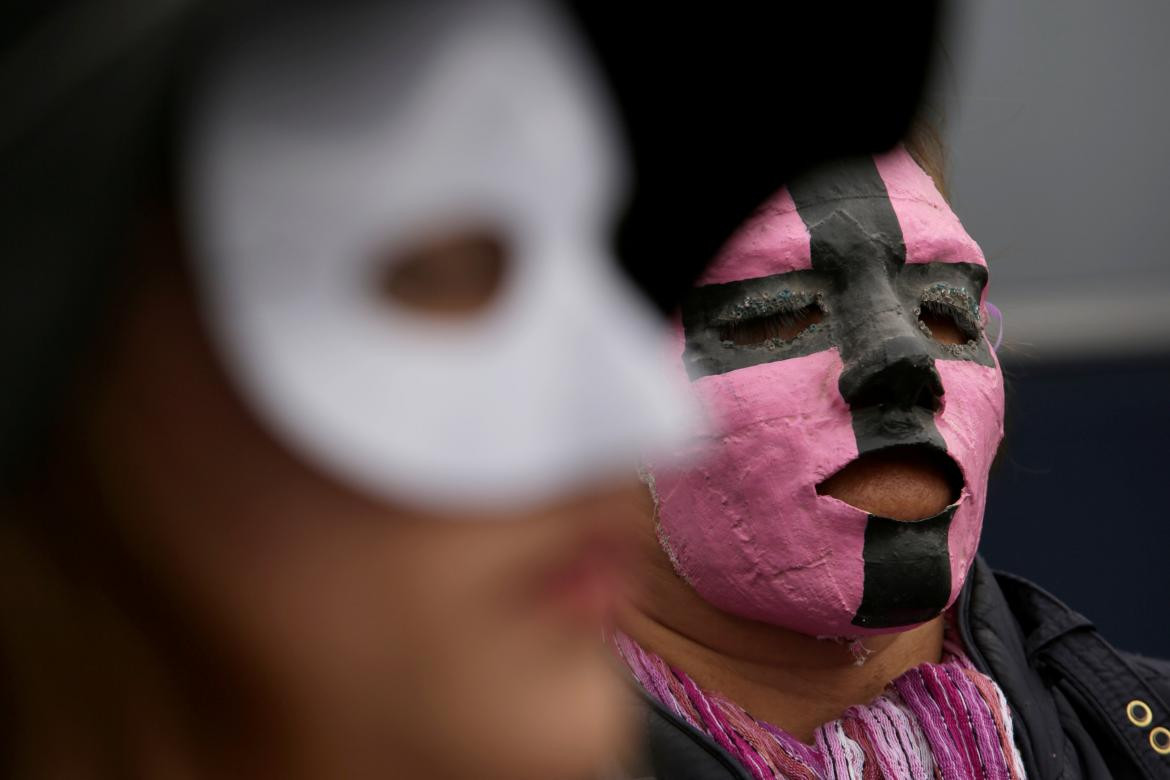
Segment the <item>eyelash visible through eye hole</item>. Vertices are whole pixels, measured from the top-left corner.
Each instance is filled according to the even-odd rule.
[[[918,314],[919,324],[930,337],[941,344],[953,347],[959,347],[973,344],[979,336],[980,328],[977,320],[973,314],[948,300],[933,296],[924,299],[921,303]]]
[[[813,301],[793,310],[784,309],[767,314],[752,316],[722,324],[719,329],[720,340],[731,342],[738,346],[762,344],[771,341],[790,342],[817,323],[823,321],[825,313],[819,302]]]

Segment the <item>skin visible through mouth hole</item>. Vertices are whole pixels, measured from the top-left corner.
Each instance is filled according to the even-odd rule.
[[[871,514],[903,521],[918,520],[934,516],[958,499],[962,486],[962,476],[949,456],[926,447],[895,447],[861,456],[817,486],[818,494],[831,496]]]

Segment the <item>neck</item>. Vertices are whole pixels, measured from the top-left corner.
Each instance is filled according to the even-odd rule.
[[[720,693],[757,718],[772,724],[808,743],[817,727],[840,716],[847,707],[872,701],[895,678],[921,663],[940,661],[942,652],[942,618],[904,632],[865,638],[857,642],[817,638],[725,613],[708,604],[675,573],[656,542],[652,549],[656,550],[639,594],[622,609],[621,628],[634,641],[686,673],[702,688]]]
[[[278,776],[299,777],[282,746],[293,743],[282,735],[285,720],[263,703],[256,678],[219,659],[228,657],[181,617],[188,614],[151,576],[111,544],[99,542],[83,521],[62,526],[51,512],[12,513],[6,506],[0,513],[0,661],[9,684],[0,693],[0,708],[9,723],[0,765],[17,777],[160,777],[169,778]]]
[[[34,534],[6,522],[0,530],[0,647],[7,676],[16,682],[4,692],[6,714],[15,726],[5,750],[14,775],[24,777],[199,776],[203,751],[172,664],[166,663],[159,647],[88,574],[73,567],[65,570],[57,554],[47,551]]]
[[[262,660],[234,646],[214,620],[110,544],[96,541],[81,522],[66,527],[49,525],[51,516],[21,517],[0,504],[0,668],[4,678],[0,693],[0,717],[8,727],[0,738],[0,775],[27,778],[157,777],[174,779],[280,777],[284,778],[385,777],[385,755],[370,757],[353,747],[351,730],[320,714],[329,711],[270,676]],[[391,748],[382,743],[402,777],[435,778],[429,763],[408,745]]]

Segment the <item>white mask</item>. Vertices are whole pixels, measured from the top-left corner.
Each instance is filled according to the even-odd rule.
[[[540,498],[618,472],[632,473],[640,453],[671,443],[690,417],[684,388],[669,383],[660,326],[608,257],[607,234],[624,189],[626,169],[608,107],[577,42],[546,8],[524,1],[402,7],[389,3],[342,6],[272,28],[227,48],[197,85],[187,149],[187,203],[197,278],[216,345],[238,389],[269,428],[302,457],[354,486],[384,496],[442,506],[471,506]],[[439,224],[493,225],[512,249],[505,285],[487,310],[467,320],[436,321],[377,294],[378,257]]]

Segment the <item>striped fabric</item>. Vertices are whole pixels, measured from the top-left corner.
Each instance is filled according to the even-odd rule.
[[[768,723],[754,719],[741,708],[719,694],[702,690],[688,675],[645,650],[624,634],[616,633],[613,641],[620,655],[643,688],[683,720],[709,736],[741,762],[756,780],[843,778],[866,780],[880,778],[1021,780],[1025,776],[1020,756],[1013,742],[1011,715],[999,686],[972,666],[959,645],[948,636],[941,664],[922,664],[893,681],[884,693],[868,704],[849,707],[840,718],[817,728],[810,746]]]

